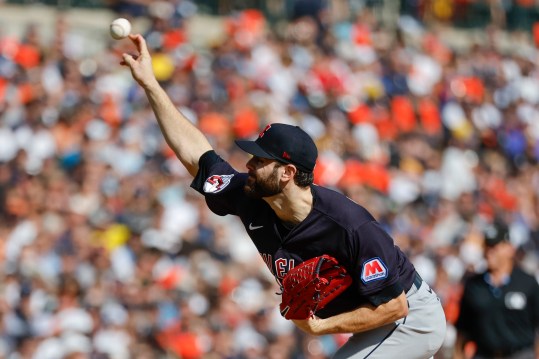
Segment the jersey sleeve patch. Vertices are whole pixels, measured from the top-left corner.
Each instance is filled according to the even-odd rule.
[[[387,267],[384,263],[379,257],[375,257],[368,260],[364,262],[362,266],[361,277],[362,282],[366,284],[370,282],[384,279],[388,277],[388,272]]]
[[[206,193],[216,193],[220,192],[224,189],[229,185],[234,174],[229,175],[213,175],[207,178],[203,186],[203,191]]]

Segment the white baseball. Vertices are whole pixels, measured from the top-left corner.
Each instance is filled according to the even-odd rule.
[[[123,18],[118,18],[114,20],[113,20],[110,25],[110,33],[111,37],[117,40],[122,39],[128,36],[131,32],[131,25],[129,21],[127,19]]]

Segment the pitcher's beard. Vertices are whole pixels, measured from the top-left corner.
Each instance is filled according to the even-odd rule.
[[[259,198],[270,197],[276,195],[282,192],[279,181],[277,177],[277,171],[275,168],[266,180],[254,178],[256,177],[250,174],[244,186],[244,191],[249,198],[261,199]]]

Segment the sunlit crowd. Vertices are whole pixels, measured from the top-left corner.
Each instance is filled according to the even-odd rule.
[[[78,57],[69,40],[73,27],[59,14],[52,41],[43,40],[39,26],[29,25],[21,38],[0,35],[0,324],[0,357],[10,359],[125,359],[129,358],[238,359],[328,359],[348,337],[344,335],[309,337],[279,315],[278,287],[237,218],[215,216],[206,206],[202,196],[190,188],[191,177],[165,143],[142,89],[133,81],[128,69],[120,65],[121,53],[135,50],[128,40],[115,41],[105,36],[106,50],[92,57]],[[146,9],[144,34],[153,57],[154,72],[177,107],[207,135],[218,154],[243,171],[248,157],[233,144],[236,138],[254,138],[268,123],[279,122],[299,125],[315,139],[319,150],[314,182],[338,190],[370,210],[412,260],[420,274],[440,295],[448,322],[446,343],[437,357],[450,358],[454,341],[454,328],[464,276],[483,269],[482,229],[497,219],[509,224],[513,242],[520,250],[519,261],[530,273],[539,274],[539,87],[538,54],[533,34],[491,28],[473,36],[440,26],[431,26],[404,15],[393,28],[383,26],[367,6],[346,20],[332,21],[327,11],[274,24],[258,10],[235,11],[210,23],[219,28],[206,38],[191,38],[190,28],[199,16],[195,2],[177,1],[155,3]],[[121,13],[136,22],[135,14]]]

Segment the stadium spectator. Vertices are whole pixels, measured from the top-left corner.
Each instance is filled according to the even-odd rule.
[[[185,358],[265,357],[280,358],[328,358],[348,339],[341,336],[309,337],[293,329],[277,312],[276,285],[236,221],[211,215],[194,191],[183,191],[191,181],[163,141],[144,96],[118,63],[128,43],[112,40],[104,51],[89,56],[77,28],[60,14],[50,40],[36,23],[19,37],[3,31],[0,35],[0,238],[0,358],[121,358],[166,357],[167,353]],[[346,21],[335,22],[324,16],[325,39],[318,41],[313,23],[297,21],[271,28],[260,11],[238,11],[212,22],[194,39],[190,30],[205,18],[196,16],[196,4],[178,0],[169,14],[163,4],[142,10],[149,15],[146,30],[155,57],[154,70],[177,107],[203,130],[219,153],[239,169],[247,160],[233,145],[234,138],[249,138],[271,122],[298,124],[316,140],[320,153],[314,181],[329,186],[366,205],[408,254],[423,278],[440,294],[450,326],[442,358],[452,357],[463,275],[484,270],[480,228],[501,215],[511,227],[512,241],[523,250],[518,264],[537,276],[539,235],[539,93],[536,43],[530,34],[509,32],[493,27],[481,32],[459,32],[451,27],[432,27],[402,16],[395,30],[383,25],[367,6]]]

